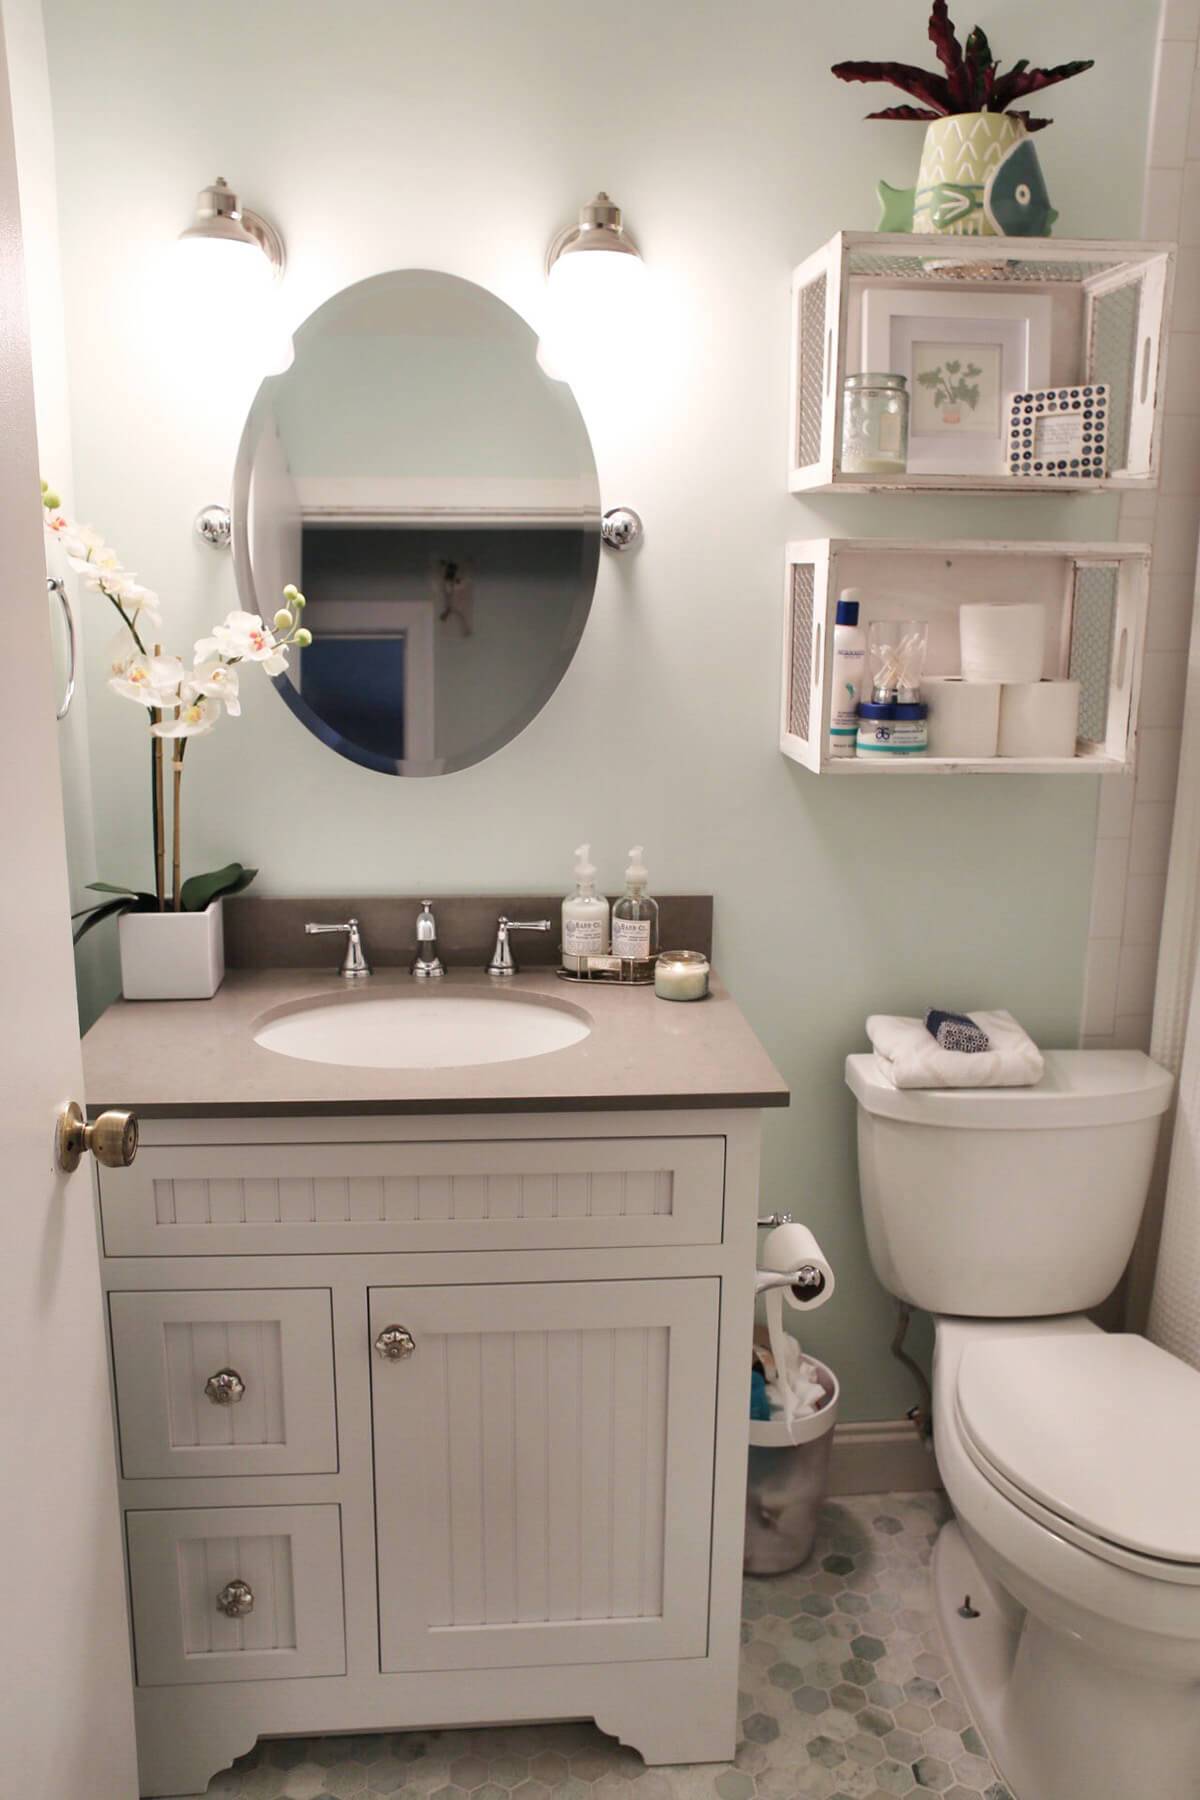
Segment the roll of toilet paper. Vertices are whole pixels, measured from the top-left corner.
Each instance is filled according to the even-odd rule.
[[[810,1311],[826,1303],[834,1292],[835,1280],[832,1269],[811,1232],[801,1223],[787,1223],[776,1227],[768,1233],[762,1244],[759,1258],[761,1269],[795,1275],[796,1281],[786,1288],[771,1290],[767,1300],[782,1295],[793,1308],[800,1311]]]
[[[1041,603],[966,603],[959,608],[962,676],[970,682],[1030,683],[1042,677],[1045,656],[1046,610]]]
[[[928,707],[928,754],[941,757],[990,758],[997,754],[1001,686],[998,682],[966,681],[959,677],[924,677],[921,687],[922,696]]]
[[[1074,757],[1076,753],[1081,684],[1074,680],[1048,680],[1005,685],[1001,693],[998,750],[1000,758]]]

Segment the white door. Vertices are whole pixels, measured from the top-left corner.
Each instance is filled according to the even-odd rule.
[[[373,1289],[370,1304],[381,1654],[385,1673],[698,1657],[706,1655],[719,1285],[714,1278]]]
[[[5,944],[0,1064],[5,1123],[0,1137],[0,1440],[4,1447],[0,1502],[0,1541],[5,1545],[4,1628],[0,1640],[0,1742],[6,1794],[129,1800],[137,1793],[128,1633],[90,1167],[67,1177],[55,1171],[52,1133],[57,1111],[68,1098],[83,1101],[57,751],[49,614],[47,610],[27,321],[7,70],[0,39],[0,587],[7,679],[0,711],[0,786],[4,795],[3,940]]]

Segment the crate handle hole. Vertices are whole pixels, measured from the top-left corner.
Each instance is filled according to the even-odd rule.
[[[1142,362],[1139,401],[1143,406],[1146,402],[1149,385],[1152,342],[1148,335],[1144,340],[1143,345]]]
[[[812,680],[814,689],[819,686],[822,657],[821,648],[822,624],[818,621],[815,626],[813,642],[814,646]]]
[[[833,355],[833,332],[831,326],[827,332],[827,338],[825,350],[825,394],[828,399],[832,389]]]
[[[1123,690],[1126,683],[1126,668],[1128,653],[1129,632],[1127,627],[1123,627],[1119,635],[1116,663],[1115,684],[1118,690]]]

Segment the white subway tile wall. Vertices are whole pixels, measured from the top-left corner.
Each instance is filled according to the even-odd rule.
[[[1142,234],[1151,239],[1179,241],[1180,249],[1167,362],[1167,388],[1159,494],[1126,496],[1120,508],[1120,535],[1125,539],[1151,542],[1153,556],[1136,774],[1102,779],[1081,1033],[1084,1047],[1148,1048],[1183,711],[1186,660],[1193,610],[1200,515],[1200,0],[1164,0],[1160,18],[1143,209]]]

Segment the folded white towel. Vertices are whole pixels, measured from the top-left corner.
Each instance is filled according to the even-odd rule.
[[[1007,1011],[970,1011],[969,1016],[985,1032],[991,1044],[990,1050],[971,1054],[941,1048],[920,1019],[873,1014],[867,1021],[867,1030],[878,1065],[898,1088],[965,1088],[1034,1085],[1044,1073],[1044,1059],[1030,1037]]]

